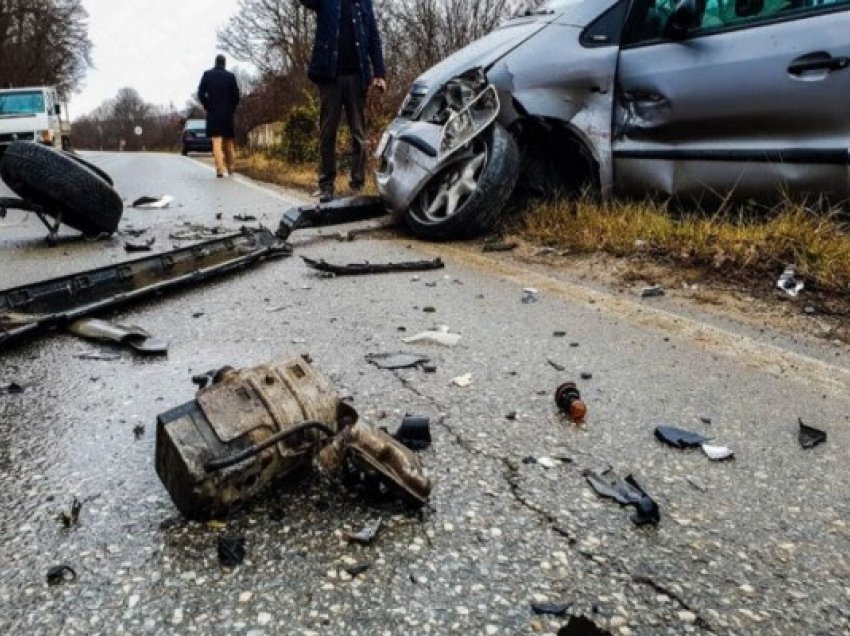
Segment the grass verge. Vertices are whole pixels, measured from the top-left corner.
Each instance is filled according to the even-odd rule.
[[[283,186],[308,193],[314,192],[317,188],[317,165],[313,163],[294,164],[264,153],[249,153],[238,157],[236,163],[236,171],[256,180]],[[347,171],[340,169],[340,173],[336,181],[336,193],[343,196],[350,193]],[[364,194],[376,194],[377,190],[371,179],[367,178],[366,186],[364,190]],[[367,169],[367,174],[372,171]]]
[[[757,274],[778,277],[785,265],[793,264],[806,279],[809,287],[831,292],[847,293],[850,289],[850,225],[835,213],[825,214],[798,204],[786,203],[768,215],[729,214],[672,216],[662,206],[637,202],[615,202],[603,205],[584,197],[576,201],[556,201],[525,212],[518,232],[529,241],[582,253],[602,251],[618,256],[646,255],[661,260],[685,265],[710,268],[723,276],[738,279]]]

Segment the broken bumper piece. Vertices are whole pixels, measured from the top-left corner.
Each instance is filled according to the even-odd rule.
[[[291,248],[266,230],[243,229],[240,233],[130,261],[0,291],[0,347],[51,328],[62,327],[78,319],[100,311],[179,287],[190,285],[271,259],[291,255]]]
[[[298,206],[290,209],[283,214],[276,235],[280,240],[287,240],[293,231],[300,229],[345,224],[384,216],[388,213],[385,204],[380,197],[368,196],[355,196],[333,200],[327,204]]]

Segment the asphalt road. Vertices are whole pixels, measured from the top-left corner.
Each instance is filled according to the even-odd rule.
[[[296,237],[296,256],[116,313],[115,320],[139,324],[171,343],[168,358],[143,361],[126,352],[116,361],[81,360],[77,355],[106,348],[57,333],[1,353],[0,386],[15,380],[26,388],[21,395],[0,394],[0,632],[12,634],[555,634],[568,618],[534,615],[531,602],[565,603],[615,634],[850,634],[850,473],[846,468],[850,440],[847,353],[824,362],[740,336],[731,326],[721,331],[652,310],[653,301],[608,303],[603,295],[541,285],[540,303],[522,304],[523,273],[448,254],[445,271],[325,280],[310,273],[297,254],[338,261],[420,259],[440,248],[410,246],[408,238],[311,239]],[[393,504],[375,504],[319,480],[300,481],[215,526],[183,521],[157,478],[153,464],[156,414],[193,398],[191,374],[228,364],[239,367],[306,352],[368,421],[394,427],[406,411],[443,418],[422,458],[435,482],[430,509],[414,515]],[[113,175],[123,197],[170,193],[177,203],[163,211],[127,210],[122,227],[148,228],[156,250],[170,249],[169,234],[193,223],[239,227],[232,215],[249,212],[271,228],[292,200],[238,179],[216,180],[208,167],[178,156],[94,154],[90,157]],[[13,212],[0,223],[0,288],[123,260],[122,236],[99,242],[65,239],[58,248],[46,248],[37,219]],[[609,467],[634,476],[661,506],[661,524],[637,529],[629,520],[631,511],[594,495],[581,473]],[[700,432],[735,450],[735,460],[714,464],[698,450],[677,451],[655,441],[652,430],[661,423]],[[364,362],[368,352],[423,351],[437,363],[437,373],[382,371]],[[558,415],[551,394],[564,380],[577,380],[591,411],[586,426],[578,429]],[[441,323],[463,336],[456,348],[403,345],[401,338]],[[248,556],[243,565],[228,570],[217,563],[216,541],[219,534],[245,534]],[[350,546],[343,534],[379,516],[388,525],[372,546]],[[797,418],[829,431],[827,443],[806,451],[797,442]],[[76,582],[50,587],[44,582],[47,569],[62,562],[74,566]],[[66,529],[57,517],[76,497],[84,502],[78,525]],[[372,567],[352,580],[344,568],[364,561]],[[522,460],[529,457],[565,458],[551,468]],[[474,377],[469,388],[452,387],[451,378],[469,373]]]

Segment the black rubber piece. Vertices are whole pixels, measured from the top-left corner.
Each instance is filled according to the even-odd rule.
[[[461,205],[459,209],[449,218],[438,222],[429,221],[419,215],[419,208],[422,204],[423,193],[416,197],[405,215],[406,224],[412,233],[419,238],[434,240],[468,239],[486,233],[494,227],[513,191],[520,171],[520,154],[515,138],[502,126],[496,121],[480,138],[487,144],[488,156],[478,181],[478,187]],[[453,170],[451,165],[444,170]],[[427,184],[423,192],[427,190]]]
[[[711,439],[696,433],[673,427],[665,426],[658,426],[655,430],[655,435],[658,440],[676,448],[698,447],[707,442]]]
[[[800,444],[803,449],[810,449],[822,443],[826,442],[827,438],[827,434],[826,432],[807,425],[799,418],[799,426],[798,439]]]
[[[89,168],[79,158],[57,150],[34,143],[16,142],[7,147],[0,164],[0,177],[18,196],[41,206],[47,214],[58,217],[61,213],[63,223],[88,235],[95,236],[104,233],[110,234],[116,231],[123,212],[123,201],[110,184]]]

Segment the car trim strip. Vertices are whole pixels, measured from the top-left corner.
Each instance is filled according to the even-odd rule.
[[[677,161],[714,161],[772,163],[811,164],[850,165],[850,148],[787,148],[765,149],[629,149],[615,150],[613,154],[617,159],[647,159]]]

